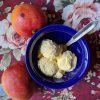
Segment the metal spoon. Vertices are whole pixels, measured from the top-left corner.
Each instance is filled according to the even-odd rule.
[[[94,21],[93,21],[88,24],[83,28],[76,33],[66,44],[68,46],[69,46],[80,39],[81,38],[89,32],[94,28],[95,28],[98,23],[98,21],[96,20]]]

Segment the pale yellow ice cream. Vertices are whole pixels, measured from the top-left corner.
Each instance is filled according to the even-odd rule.
[[[77,58],[76,58],[75,54],[74,54],[70,51],[66,51],[64,52],[63,53],[63,54],[57,58],[57,64],[59,68],[60,69],[64,71],[68,72],[72,71],[75,67],[77,62]]]
[[[42,55],[50,60],[55,59],[56,56],[58,52],[57,51],[57,44],[52,41],[53,40],[45,39],[47,40],[43,40],[40,48],[40,52]]]
[[[66,48],[67,49],[65,45],[58,45],[54,42],[52,40],[46,39],[42,41],[38,54],[39,61],[38,62],[39,70],[40,68],[41,72],[47,76],[49,76],[54,77],[60,79],[58,78],[64,77],[62,76],[66,73],[64,72],[69,72],[75,69],[77,62],[77,57],[72,52],[67,50],[66,52]]]
[[[59,79],[62,78],[65,73],[65,71],[59,69],[54,76],[54,77]]]
[[[38,62],[39,69],[43,72],[42,73],[48,76],[52,76],[55,75],[58,69],[58,68],[57,64],[53,61],[51,61],[44,57],[42,57]]]

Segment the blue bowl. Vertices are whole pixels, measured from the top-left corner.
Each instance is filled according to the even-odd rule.
[[[65,44],[76,32],[75,30],[67,26],[56,24],[52,25],[50,25],[41,29],[34,34],[30,40],[27,47],[25,59],[26,61],[26,67],[30,75],[34,81],[35,81],[42,86],[47,87],[45,88],[59,89],[66,88],[71,86],[78,82],[78,81],[82,79],[82,78],[85,74],[89,66],[90,58],[89,49],[87,44],[84,38],[81,38],[80,40],[68,47],[69,50],[76,54],[77,58],[77,63],[76,68],[72,71],[65,74],[61,79],[57,79],[45,76],[39,69],[37,63],[38,59],[37,56],[40,44],[43,39],[50,39],[59,44]]]

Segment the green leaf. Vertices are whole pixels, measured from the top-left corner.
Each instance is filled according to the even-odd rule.
[[[11,7],[8,7],[4,9],[3,13],[7,13],[11,11]]]
[[[13,54],[16,60],[19,61],[20,61],[21,57],[21,50],[19,49],[14,49],[13,52]]]
[[[56,13],[57,12],[61,10],[66,6],[72,3],[68,0],[54,0],[53,4],[55,8]]]
[[[0,50],[0,54],[5,54],[10,52],[12,50],[8,48],[1,48]]]
[[[6,20],[7,19],[11,24],[11,17],[12,13],[8,13]]]
[[[11,62],[11,54],[4,54],[1,60],[0,67],[0,69],[1,71],[7,69],[7,66],[8,68]]]
[[[3,3],[3,1],[0,1],[0,7],[2,7]]]

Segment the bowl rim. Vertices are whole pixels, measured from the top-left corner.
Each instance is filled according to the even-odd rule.
[[[83,38],[79,39],[83,41],[86,47],[88,56],[87,55],[88,59],[87,63],[86,68],[82,74],[76,81],[76,79],[72,80],[75,82],[72,82],[67,85],[68,84],[64,85],[63,85],[59,87],[59,82],[58,84],[57,82],[58,85],[56,86],[51,85],[49,86],[45,84],[45,86],[42,82],[38,81],[40,80],[36,78],[33,74],[33,72],[30,65],[29,64],[29,60],[27,56],[29,55],[29,51],[28,53],[30,46],[35,38],[42,32],[40,31],[45,31],[47,29],[51,27],[58,27],[56,26],[61,27],[63,27],[67,29],[68,29],[73,32],[72,34],[76,34],[75,33],[78,32],[70,27],[64,25],[58,24],[51,24],[53,25],[49,25],[43,28],[42,28],[35,33],[34,34],[29,41],[26,49],[25,60],[26,68],[31,77],[35,82],[44,87],[52,89],[61,89],[69,87],[76,84],[78,82],[83,78],[87,71],[89,67],[90,63],[90,52],[89,48],[85,39]]]

